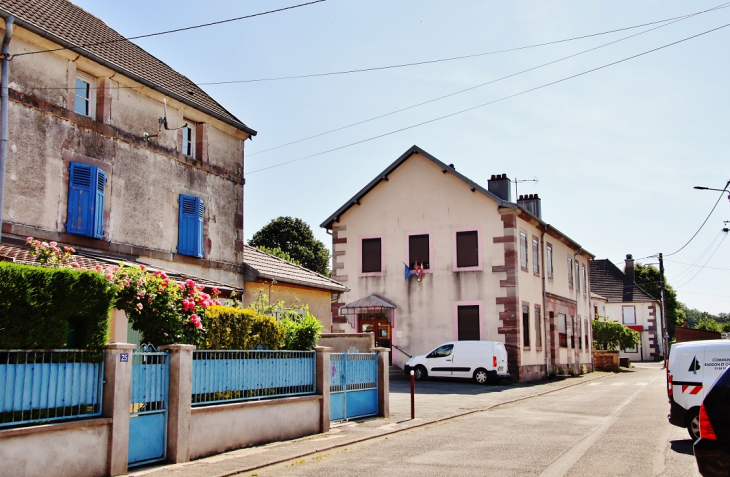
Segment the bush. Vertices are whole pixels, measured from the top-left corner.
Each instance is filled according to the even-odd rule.
[[[639,333],[626,327],[620,323],[612,321],[600,321],[597,317],[593,322],[593,327],[594,349],[599,350],[611,350],[630,349],[635,347],[639,342],[640,338]]]
[[[201,349],[254,349],[260,346],[274,350],[280,349],[284,341],[284,327],[273,318],[268,316],[262,315],[250,309],[241,309],[225,306],[211,306],[206,313],[208,322],[204,345],[201,345]]]
[[[115,289],[103,276],[94,272],[65,269],[56,269],[0,262],[0,349],[52,349],[68,347],[97,349],[106,346],[109,323],[109,315],[114,299]]]
[[[305,316],[300,316],[286,318],[281,322],[285,330],[284,348],[288,350],[312,350],[316,345],[319,338],[322,326],[317,319],[306,310]]]

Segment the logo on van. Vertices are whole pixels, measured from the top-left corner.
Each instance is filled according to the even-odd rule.
[[[694,372],[692,373],[697,374],[697,372],[701,367],[695,356],[688,370],[689,371]]]

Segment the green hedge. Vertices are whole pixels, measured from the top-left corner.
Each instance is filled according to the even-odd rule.
[[[4,262],[0,262],[0,349],[12,349],[101,348],[106,345],[109,325],[109,316],[115,293],[109,282],[99,273],[67,269],[55,269]]]
[[[267,349],[274,350],[280,349],[284,341],[284,327],[272,317],[261,315],[250,309],[241,309],[224,306],[211,306],[205,311],[208,321],[204,348],[214,350],[243,350],[254,349],[258,346],[262,346]]]

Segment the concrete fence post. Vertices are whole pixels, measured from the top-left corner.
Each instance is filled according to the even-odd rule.
[[[374,347],[376,348],[371,348],[371,352],[376,352],[378,361],[378,415],[385,418],[389,417],[389,375],[390,371],[389,360],[390,349],[386,348]]]
[[[191,425],[192,371],[193,351],[197,348],[193,345],[174,344],[161,346],[160,349],[169,353],[169,388],[168,411],[167,442],[167,461],[171,463],[182,463],[190,461],[191,449]]]
[[[132,352],[137,346],[133,344],[121,343],[110,343],[105,347],[104,370],[104,381],[102,401],[102,416],[112,418],[107,462],[109,475],[113,476],[126,474],[128,469],[129,424],[130,414],[130,403],[132,372]]]
[[[329,431],[330,427],[330,370],[331,364],[330,353],[333,348],[321,346],[314,347],[316,354],[316,393],[322,396],[320,404],[320,432],[325,433]]]

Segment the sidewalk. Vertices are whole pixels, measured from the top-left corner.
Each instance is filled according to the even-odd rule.
[[[187,463],[144,468],[130,471],[130,476],[163,477],[219,477],[230,476],[286,461],[304,459],[313,454],[426,425],[439,421],[465,415],[582,384],[611,375],[612,373],[595,372],[584,376],[557,381],[545,381],[536,383],[483,386],[458,380],[432,380],[416,383],[415,409],[416,419],[410,420],[410,381],[404,376],[392,375],[390,385],[390,418],[372,418],[332,424],[328,433],[232,451]]]

